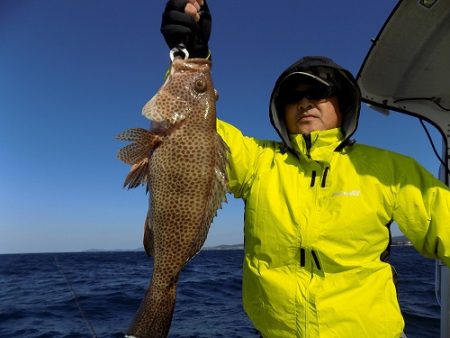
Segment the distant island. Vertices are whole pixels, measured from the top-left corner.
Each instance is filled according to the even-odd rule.
[[[392,238],[392,242],[391,245],[394,246],[412,246],[412,244],[410,240],[405,236],[396,236]]]
[[[216,246],[208,247],[203,248],[202,250],[244,250],[244,244],[235,244],[231,245],[220,245]]]
[[[207,247],[205,247],[201,250],[244,250],[244,244],[234,244],[232,245],[222,245]],[[412,246],[412,244],[410,240],[405,236],[394,236],[396,237],[392,237],[392,241],[391,245],[394,246]]]
[[[235,244],[231,245],[222,245],[207,247],[205,247],[201,250],[243,250],[244,248],[244,244]],[[396,237],[392,237],[392,241],[391,245],[394,246],[412,246],[412,244],[410,240],[405,236],[394,236]]]

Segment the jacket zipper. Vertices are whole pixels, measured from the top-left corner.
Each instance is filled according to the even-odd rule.
[[[309,134],[303,136],[305,141],[306,150],[306,154],[308,158],[311,158],[310,154],[310,150],[312,145],[311,139],[311,135]]]
[[[315,265],[318,270],[321,270],[321,265],[317,255],[315,251],[311,249],[311,255],[313,259],[310,261],[311,269],[309,281],[306,287],[306,291],[304,299],[304,328],[305,336],[308,337],[309,335],[309,314],[310,292],[311,286],[316,278],[313,265]],[[306,264],[305,263],[306,251],[303,247],[300,250],[300,264],[303,268]]]

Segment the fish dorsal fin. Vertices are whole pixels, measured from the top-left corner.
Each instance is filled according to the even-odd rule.
[[[148,130],[143,128],[130,128],[120,133],[117,137],[117,139],[127,141],[131,141],[139,143],[143,143],[145,144],[150,143],[154,141],[156,135]]]
[[[147,185],[147,190],[148,192],[149,176],[149,158],[143,158],[139,163],[133,164],[124,182],[124,188],[132,189],[137,187],[140,185]]]
[[[212,220],[216,216],[218,208],[221,208],[222,203],[227,201],[226,198],[226,194],[228,191],[228,182],[226,169],[228,164],[228,154],[230,150],[226,144],[218,134],[216,134],[216,158],[214,171],[213,175],[214,175],[211,188],[211,197],[208,201],[207,205],[205,205],[205,217],[202,223],[204,231],[201,232],[195,241],[195,245],[192,246],[191,254],[188,260],[190,260],[201,248],[206,239]]]
[[[142,128],[131,128],[133,129],[128,129],[121,133],[116,137],[120,140],[131,141],[134,142],[122,148],[118,152],[117,157],[124,162],[132,165],[130,170],[123,185],[129,189],[134,188],[142,184],[147,185],[147,189],[148,191],[149,175],[149,159],[153,150],[161,143],[163,138],[162,136]]]
[[[228,146],[223,140],[218,133],[216,139],[218,154],[216,158],[215,172],[216,176],[214,192],[215,190],[217,197],[213,199],[212,204],[213,210],[217,210],[221,206],[222,202],[226,202],[226,194],[228,191],[227,166],[228,166],[228,155],[230,151]],[[213,217],[216,215],[214,213]]]
[[[133,129],[128,129],[118,135],[116,139],[128,141],[134,142],[120,149],[117,155],[119,159],[128,164],[135,164],[141,161],[141,160],[150,156],[150,152],[158,145],[162,142],[162,137],[159,135],[142,128],[131,128]]]

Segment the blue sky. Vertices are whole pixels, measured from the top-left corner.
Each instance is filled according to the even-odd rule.
[[[142,107],[160,87],[164,73],[169,64],[168,50],[159,32],[160,18],[166,1],[144,0],[82,0],[72,1],[50,0],[1,0],[0,8],[0,253],[76,251],[93,248],[108,249],[130,249],[140,247],[148,201],[144,189],[124,190],[121,185],[129,167],[116,159],[116,152],[123,144],[115,139],[115,135],[128,127],[147,127],[149,123],[141,114]],[[327,55],[356,74],[371,44],[396,3],[392,0],[370,1],[299,1],[289,0],[271,1],[209,0],[213,18],[213,29],[210,45],[213,55],[213,78],[220,95],[217,112],[221,118],[237,126],[247,135],[270,139],[278,138],[268,120],[268,102],[275,79],[285,68],[303,55]],[[438,164],[419,122],[414,118],[395,113],[385,116],[363,106],[358,132],[354,135],[358,141],[409,155],[415,158],[434,174],[438,173]],[[243,203],[229,195],[229,201],[219,212],[211,228],[206,245],[243,243]],[[441,138],[434,132],[434,137],[440,150]]]

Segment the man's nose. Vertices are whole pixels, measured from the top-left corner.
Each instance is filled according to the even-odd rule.
[[[304,97],[297,102],[297,109],[300,111],[307,110],[311,108],[313,106],[311,102],[308,98]]]

